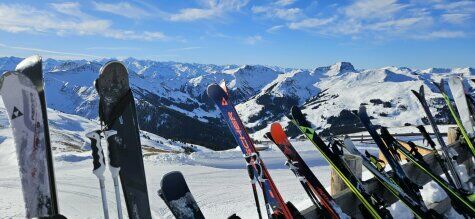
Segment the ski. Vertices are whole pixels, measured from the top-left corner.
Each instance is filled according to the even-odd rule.
[[[393,171],[393,179],[405,192],[418,201],[420,205],[425,207],[422,197],[420,193],[419,186],[413,183],[407,176],[407,175],[397,160],[400,160],[396,151],[394,148],[394,144],[400,144],[396,141],[394,139],[386,138],[385,132],[382,132],[387,129],[381,128],[381,136],[377,133],[376,129],[371,122],[366,110],[365,106],[361,105],[357,114],[357,115],[364,126],[371,136],[390,166]],[[382,138],[382,137],[384,138],[384,143]]]
[[[43,81],[42,64],[42,59],[38,56],[32,56],[25,59],[17,65],[15,72],[7,72],[3,74],[0,80],[0,91],[9,119],[12,128],[20,172],[23,194],[23,198],[25,203],[26,217],[45,217],[58,215],[59,213],[56,191],[52,153],[49,132]]]
[[[381,199],[368,193],[364,188],[363,183],[354,175],[341,157],[343,152],[336,144],[326,145],[320,137],[316,133],[298,107],[293,106],[291,110],[292,117],[292,121],[306,137],[308,139],[312,142],[322,155],[333,168],[348,187],[358,200],[362,203],[363,207],[360,206],[361,213],[365,216],[376,218],[393,218],[389,212],[385,207],[385,205]]]
[[[207,92],[208,95],[218,107],[222,114],[226,122],[236,141],[240,147],[248,166],[248,171],[251,178],[251,184],[257,182],[260,186],[262,190],[266,208],[269,218],[278,217],[293,218],[293,216],[289,210],[285,202],[281,196],[271,177],[253,143],[235,109],[229,98],[229,94],[225,84],[223,83],[220,85],[214,84],[208,85]],[[256,202],[256,206],[260,205]],[[256,200],[257,202],[257,196],[255,196]]]
[[[184,177],[181,172],[175,171],[166,174],[162,177],[160,189],[158,190],[158,194],[163,200],[171,211],[174,216],[178,219],[203,219],[205,218],[201,211],[192,194],[189,189]]]
[[[411,182],[402,168],[398,161],[399,160],[399,156],[395,150],[393,144],[400,144],[393,139],[385,138],[386,137],[385,127],[381,128],[381,137],[377,132],[375,128],[371,122],[369,117],[364,106],[360,106],[360,108],[357,114],[363,124],[373,139],[375,143],[383,154],[394,173],[394,180],[404,191],[412,196],[417,198],[421,205],[424,205],[418,186]]]
[[[105,64],[100,70],[100,74],[98,78],[95,82],[95,86],[99,96],[99,115],[103,131],[114,130],[118,132],[108,142],[110,147],[117,148],[121,165],[119,174],[125,201],[129,218],[151,218],[151,214],[147,189],[146,178],[143,161],[142,150],[139,133],[139,128],[133,95],[129,85],[128,72],[124,65],[117,61],[112,61]]]
[[[434,141],[433,141],[423,125],[421,125],[417,126],[418,129],[423,136],[427,143],[434,152],[435,153],[433,153],[436,160],[441,168],[449,183],[451,185],[454,187],[456,187],[456,185],[453,180],[449,173],[449,172],[445,163],[446,162],[443,157],[441,157],[439,153],[437,153],[436,145]]]
[[[356,147],[348,136],[344,140],[343,146],[351,153],[362,158],[362,162],[365,167],[370,171],[381,184],[397,198],[405,204],[413,213],[417,218],[424,218],[429,217],[434,218],[438,218],[439,215],[432,211],[428,209],[425,205],[421,205],[418,200],[413,198],[408,194],[399,186],[395,183],[384,169],[385,165],[384,161],[380,160],[366,151],[364,156]]]
[[[459,189],[464,188],[460,177],[455,167],[454,161],[453,157],[450,152],[449,149],[443,140],[442,136],[439,130],[425,98],[424,87],[425,86],[421,85],[419,91],[411,90],[416,97],[419,101],[421,105],[432,128],[437,140],[439,144],[440,149],[442,149],[442,154],[444,158],[445,164],[450,171],[450,176],[455,184],[455,188]],[[438,150],[434,152],[438,154]]]
[[[273,123],[271,126],[271,130],[265,135],[273,142],[274,142],[287,158],[286,164],[289,168],[297,177],[312,201],[316,206],[322,208],[322,210],[325,210],[325,215],[326,215],[334,219],[340,218],[340,214],[343,213],[339,207],[321,183],[316,177],[298,153],[289,141],[287,136],[284,131],[282,127],[279,123]]]
[[[450,185],[442,178],[436,174],[433,173],[429,164],[425,162],[422,155],[418,152],[417,147],[414,143],[408,142],[409,146],[412,147],[410,151],[400,145],[396,145],[398,151],[404,155],[408,161],[412,162],[416,167],[426,174],[436,182],[448,195],[452,201],[452,204],[455,210],[456,210],[460,213],[467,215],[475,215],[475,204],[471,201],[474,195],[468,195],[464,193],[459,192],[459,190]]]
[[[467,133],[467,132],[457,114],[453,106],[449,97],[446,93],[444,87],[444,81],[442,80],[441,79],[440,83],[433,82],[433,83],[439,90],[447,106],[459,129],[466,144],[469,148],[473,156],[475,157],[475,147],[472,142],[472,141]]]
[[[468,100],[466,96],[465,90],[463,84],[462,78],[459,76],[451,76],[448,81],[449,86],[456,105],[457,110],[460,116],[461,122],[463,125],[469,137],[474,137],[475,133],[474,129],[475,123],[471,115],[470,109],[468,104]]]

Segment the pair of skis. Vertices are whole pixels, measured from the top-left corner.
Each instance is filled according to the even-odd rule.
[[[256,183],[260,186],[262,190],[266,208],[267,214],[269,218],[287,218],[289,219],[294,217],[279,192],[270,175],[253,143],[237,113],[233,105],[229,99],[229,95],[226,86],[223,82],[221,85],[215,84],[208,85],[207,94],[219,108],[235,139],[240,147],[245,159],[253,191],[259,218],[262,218],[260,209],[260,205],[257,192]]]
[[[333,168],[350,190],[361,203],[360,208],[361,213],[366,217],[379,218],[392,218],[390,212],[386,209],[386,205],[383,200],[376,196],[368,193],[364,187],[362,182],[355,176],[342,158],[343,152],[340,144],[334,140],[328,145],[320,138],[297,106],[293,106],[291,110],[292,121],[299,129],[306,138],[312,142],[322,155]]]
[[[64,218],[59,212],[58,202],[56,190],[53,161],[48,123],[42,66],[42,60],[40,56],[32,56],[25,59],[17,65],[15,71],[10,71],[3,74],[0,79],[0,93],[7,111],[13,134],[17,154],[23,193],[23,197],[25,204],[27,218],[38,217]]]
[[[134,99],[129,83],[129,78],[127,69],[121,62],[115,61],[110,61],[103,66],[100,70],[99,76],[94,85],[99,95],[99,118],[101,122],[101,130],[107,133],[113,129],[117,134],[107,139],[111,154],[116,158],[111,159],[112,162],[120,160],[120,171],[114,171],[113,175],[119,175],[123,193],[129,218],[140,219],[147,219],[152,217],[151,214],[147,188],[139,130],[139,126],[137,118]],[[112,164],[116,168],[119,164]],[[118,186],[118,182],[113,184]]]
[[[393,172],[393,180],[400,188],[417,202],[419,207],[424,208],[422,209],[427,210],[419,190],[420,186],[413,183],[408,177],[399,162],[400,159],[396,149],[394,148],[400,143],[390,136],[388,131],[383,127],[381,130],[381,136],[377,133],[376,129],[371,122],[369,117],[364,106],[360,106],[359,110],[356,114],[359,118],[361,122],[370,134],[376,144],[385,158],[387,162],[390,166]]]
[[[383,186],[397,198],[403,202],[413,213],[415,217],[419,218],[434,217],[439,216],[434,212],[423,205],[416,199],[412,197],[408,194],[398,185],[394,181],[388,173],[384,171],[385,165],[384,161],[380,160],[376,157],[370,154],[366,150],[364,155],[357,149],[349,137],[346,137],[344,140],[343,145],[350,153],[361,157],[363,165],[368,169]]]
[[[98,178],[100,186],[104,214],[104,218],[107,219],[109,218],[109,214],[105,186],[105,179],[104,175],[106,163],[104,154],[103,149],[101,145],[101,137],[102,130],[96,130],[86,134],[86,137],[90,139],[91,143],[92,154],[93,160],[93,174]],[[116,201],[118,216],[119,219],[123,219],[122,212],[121,202],[121,198],[119,187],[119,182],[118,178],[120,170],[120,162],[119,158],[118,149],[113,146],[110,142],[114,141],[113,137],[118,133],[113,130],[108,130],[103,132],[105,138],[108,143],[109,161],[109,168],[114,184]]]
[[[279,123],[272,123],[270,132],[266,133],[266,137],[276,144],[286,157],[287,159],[286,164],[289,168],[296,176],[300,182],[309,197],[318,210],[320,214],[328,218],[336,219],[340,218],[343,213],[340,208],[318,179],[316,177],[289,141],[282,127]]]

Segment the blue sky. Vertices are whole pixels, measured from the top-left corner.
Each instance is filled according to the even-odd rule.
[[[131,57],[156,60],[221,64],[259,64],[306,68],[329,65],[338,61],[350,61],[358,68],[368,68],[392,65],[422,68],[433,67],[475,67],[475,1],[425,0],[398,1],[394,0],[311,1],[297,0],[260,1],[240,0],[176,0],[162,1],[142,0],[120,1],[92,0],[72,1],[23,1],[3,0],[0,4],[0,56],[27,56],[33,54],[62,59],[93,59],[107,57]]]

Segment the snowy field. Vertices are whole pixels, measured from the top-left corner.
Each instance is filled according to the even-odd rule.
[[[151,153],[145,150],[145,165],[152,215],[156,218],[173,218],[163,202],[157,195],[161,178],[166,173],[172,171],[182,171],[196,200],[207,218],[224,218],[235,213],[243,218],[257,218],[253,196],[242,155],[238,148],[226,151],[216,152],[197,146],[199,152],[188,155],[181,153]],[[89,146],[84,136],[88,131],[98,128],[97,122],[73,115],[65,114],[57,111],[49,110],[50,126],[54,149],[55,165],[55,173],[59,199],[60,212],[70,218],[102,218],[102,209],[100,193],[97,179],[92,173],[92,162],[90,151],[82,149]],[[0,108],[0,156],[0,218],[24,218],[24,209],[16,153],[7,119],[5,118],[4,109]],[[276,146],[260,153],[263,159],[284,199],[292,202],[301,210],[309,207],[311,203],[295,176],[284,166],[285,158]],[[315,148],[305,141],[297,141],[293,144],[319,179],[328,188],[330,184],[330,169],[327,163],[320,155]],[[180,151],[182,143],[175,143],[152,134],[143,132],[148,138],[142,138],[142,144],[147,146],[165,151]],[[428,203],[444,199],[446,194],[438,191],[437,185],[431,183],[424,187],[424,197]],[[106,184],[111,216],[116,216],[114,191],[111,178],[108,174]],[[398,203],[390,207],[392,212],[397,212],[398,218],[412,218],[406,207]],[[373,154],[377,154],[377,149],[373,146],[365,147],[359,144],[360,149],[367,149]],[[372,177],[366,170],[363,174],[363,180]],[[123,201],[123,212],[126,213],[125,205]]]

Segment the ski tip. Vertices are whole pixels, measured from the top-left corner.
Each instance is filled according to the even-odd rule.
[[[271,132],[266,132],[264,136],[266,138],[270,140],[274,143],[276,143],[272,136]]]
[[[101,74],[107,71],[108,68],[115,66],[115,67],[119,67],[125,69],[125,71],[127,74],[128,76],[128,71],[124,64],[120,61],[116,60],[112,60],[107,62],[101,67],[100,71],[99,69],[99,74]]]
[[[276,122],[271,125],[271,131],[270,133],[275,143],[280,144],[289,144],[287,136],[281,125],[281,124]]]
[[[37,55],[33,55],[33,56],[28,57],[23,60],[16,66],[15,71],[17,71],[21,72],[25,70],[26,69],[31,68],[38,65],[42,63],[42,60],[41,56]]]
[[[291,114],[294,121],[298,123],[297,124],[302,126],[311,127],[311,126],[310,122],[305,119],[305,117],[301,111],[297,106],[292,106],[291,110]]]

